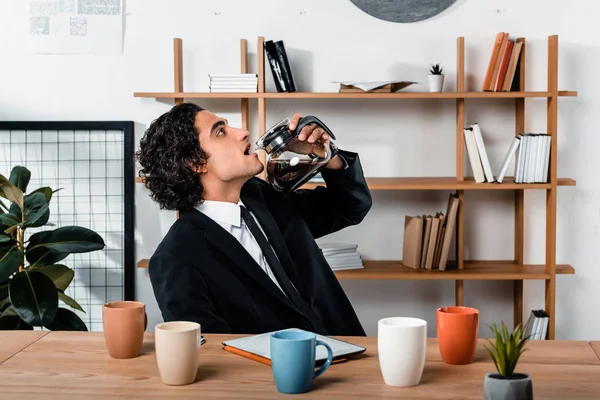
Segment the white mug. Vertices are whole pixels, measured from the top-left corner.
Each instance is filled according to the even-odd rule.
[[[155,328],[155,343],[156,359],[160,377],[162,382],[167,385],[185,385],[193,383],[195,381],[199,364],[199,348],[201,344],[201,334],[200,325],[194,322],[180,321],[174,321],[157,324]]]
[[[427,322],[421,319],[406,317],[391,317],[378,320],[378,346],[379,362],[384,381],[389,386],[405,387],[418,385],[421,379],[425,364],[427,340]]]

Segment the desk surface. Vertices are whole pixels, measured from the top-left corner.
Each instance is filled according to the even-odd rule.
[[[9,343],[20,340],[21,349],[0,364],[0,398],[41,398],[48,399],[85,398],[97,396],[117,398],[211,398],[281,398],[290,397],[277,393],[272,377],[270,367],[221,350],[221,341],[238,335],[205,335],[208,341],[200,348],[201,360],[196,383],[187,386],[171,387],[161,384],[155,362],[153,334],[146,334],[142,353],[138,358],[127,360],[112,360],[107,354],[102,333],[82,332],[52,332],[33,338],[29,336],[25,345],[21,339],[23,332],[6,332],[1,336],[0,349],[7,348]],[[494,366],[483,346],[485,340],[480,340],[474,364],[462,366],[445,365],[441,360],[435,339],[429,339],[426,364],[421,384],[411,388],[398,388],[385,386],[378,365],[376,337],[346,337],[342,339],[367,347],[366,353],[348,362],[334,365],[320,377],[314,380],[311,392],[296,397],[303,398],[347,398],[460,399],[482,399],[483,378],[486,373],[494,371]],[[530,341],[517,370],[530,374],[533,381],[535,399],[600,398],[600,359],[589,341]]]

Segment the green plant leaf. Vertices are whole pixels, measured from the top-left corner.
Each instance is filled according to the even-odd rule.
[[[25,322],[18,316],[7,316],[9,317],[0,318],[0,331],[3,330],[33,330],[33,327]]]
[[[1,233],[0,234],[0,243],[5,243],[11,241],[11,237],[8,236]]]
[[[105,245],[103,239],[95,232],[86,228],[75,226],[68,226],[49,231],[38,232],[32,235],[26,249],[26,256],[29,263],[34,264],[39,261],[43,265],[53,264],[65,258],[71,253],[80,253],[89,252],[102,249]]]
[[[85,324],[76,314],[69,310],[64,308],[59,308],[53,321],[45,326],[48,329],[55,331],[88,331],[87,327]]]
[[[26,192],[27,187],[29,183],[31,177],[31,173],[26,167],[22,166],[15,166],[12,170],[9,178],[9,182],[13,185],[19,188],[23,193]]]
[[[41,272],[48,276],[54,283],[57,289],[64,291],[71,283],[74,277],[74,270],[64,265],[60,264],[53,264],[51,265],[47,265],[37,266],[32,269],[33,270]]]
[[[7,307],[11,306],[10,300],[11,299],[7,298],[3,300],[0,300],[0,313],[2,313]]]
[[[43,247],[37,247],[37,248],[28,250],[27,249],[25,255],[28,262],[32,265],[40,266],[47,265],[51,265],[56,263],[68,257],[69,253],[62,253]],[[28,246],[31,246],[31,239]],[[41,234],[46,232],[37,232]]]
[[[8,228],[18,224],[21,222],[20,217],[20,211],[18,217],[14,215],[11,213],[0,214],[0,226]]]
[[[24,221],[24,227],[39,227],[48,222],[50,214],[49,211],[49,205],[44,194],[42,193],[34,193],[24,196],[25,220],[22,216],[21,211],[17,205],[13,203],[10,208],[10,213],[16,216],[19,221]]]
[[[72,307],[77,310],[81,311],[85,313],[85,312],[81,306],[74,299],[67,295],[63,292],[59,291],[58,294],[58,298],[66,304]]]
[[[520,358],[525,350],[524,347],[529,338],[524,336],[524,332],[520,323],[510,332],[503,321],[499,329],[494,323],[490,328],[493,332],[495,337],[494,344],[489,348],[486,347],[492,358],[499,374],[504,377],[509,378],[513,376]],[[488,343],[492,344],[491,339]]]
[[[1,201],[3,200],[0,200],[0,214],[4,214],[6,210],[7,211],[8,211],[8,207]]]
[[[24,196],[22,191],[17,187],[9,183],[2,183],[0,186],[0,195],[1,195],[13,203],[16,203],[22,211],[24,204]]]
[[[44,194],[47,203],[49,203],[52,198],[53,192],[51,188],[49,187],[42,187],[35,190],[30,193],[32,195],[36,193],[40,193]]]
[[[55,316],[58,308],[58,293],[54,284],[50,278],[41,272],[25,270],[16,274],[12,279],[9,286],[9,295],[12,305],[19,316],[28,324],[34,326],[45,326],[51,323]]]
[[[3,190],[2,185],[2,184],[6,183],[10,184],[10,183],[7,178],[0,174],[0,197],[2,197],[6,198],[6,196]],[[6,206],[3,207],[6,209]]]
[[[16,247],[17,246],[13,246],[3,251],[0,246],[0,281],[4,281],[14,274],[19,268],[22,262],[23,256],[23,252]]]
[[[9,306],[5,308],[1,314],[0,312],[0,318],[2,318],[10,316],[18,316],[18,315],[12,306]]]
[[[39,239],[34,237],[43,232],[39,232],[31,236],[28,250],[38,247],[43,247],[48,248],[60,253],[84,253],[103,249],[105,245],[103,238],[95,232],[87,228],[75,226],[64,226],[51,231],[45,231],[43,235],[39,235]]]
[[[6,281],[1,283],[0,284],[0,303],[5,300],[8,299],[9,295],[8,292],[9,282],[11,281]]]

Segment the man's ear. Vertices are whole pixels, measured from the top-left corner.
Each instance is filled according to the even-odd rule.
[[[190,168],[196,173],[198,174],[202,174],[207,172],[206,162],[205,162],[198,165],[190,164]]]

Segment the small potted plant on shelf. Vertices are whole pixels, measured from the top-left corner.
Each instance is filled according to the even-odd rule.
[[[492,358],[498,373],[486,373],[484,383],[484,400],[533,400],[533,391],[531,378],[528,374],[514,372],[520,357],[526,349],[524,347],[530,336],[525,336],[520,324],[514,329],[512,333],[509,333],[503,321],[500,330],[494,323],[491,328],[495,336],[495,341],[488,340],[490,347],[485,346]]]
[[[429,86],[430,92],[441,92],[443,87],[444,80],[443,67],[438,64],[432,64],[430,70],[429,69],[430,74],[428,77],[429,82]]]
[[[26,194],[31,174],[29,170],[22,166],[16,166],[11,171],[9,179],[0,174],[0,330],[33,330],[34,327],[51,330],[87,331],[87,326],[76,314],[67,308],[60,307],[59,301],[76,310],[85,312],[79,303],[65,293],[74,277],[74,270],[60,262],[72,253],[85,253],[103,249],[105,245],[103,238],[92,230],[77,226],[65,226],[54,229],[43,229],[29,235],[27,231],[54,225],[49,222],[50,212],[49,208],[52,197],[59,189],[53,190],[49,187],[42,187]]]

